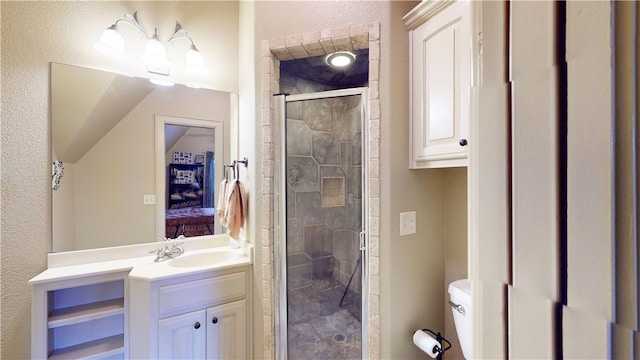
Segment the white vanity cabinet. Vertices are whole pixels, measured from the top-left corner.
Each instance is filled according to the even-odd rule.
[[[203,310],[196,311],[159,320],[159,358],[166,359],[246,359],[246,337],[245,333],[246,309],[246,300],[240,300]]]
[[[230,239],[226,236],[188,238],[184,242],[185,254],[169,260],[155,262],[155,256],[147,253],[157,250],[157,242],[127,246],[48,254],[48,269],[29,280],[32,290],[31,333],[31,358],[36,359],[151,359],[165,358],[176,359],[245,359],[251,357],[250,306],[253,250],[251,246],[235,249],[227,247]]]
[[[130,346],[131,358],[190,359],[245,359],[248,355],[249,335],[248,321],[249,267],[238,267],[223,270],[211,271],[157,280],[130,278],[131,304],[130,324],[132,341]]]
[[[470,93],[472,70],[471,1],[423,1],[403,18],[410,33],[410,125],[410,168],[430,168],[467,166],[468,142],[474,140],[468,138],[470,114]]]

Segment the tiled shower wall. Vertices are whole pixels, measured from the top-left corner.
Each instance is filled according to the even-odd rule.
[[[276,325],[274,319],[275,314],[274,289],[274,244],[273,205],[274,183],[274,153],[275,145],[273,129],[275,124],[273,94],[280,93],[280,61],[327,54],[337,50],[346,50],[369,49],[369,79],[368,124],[365,130],[369,138],[366,175],[368,192],[364,196],[368,198],[368,254],[366,267],[368,271],[368,309],[362,324],[368,328],[368,346],[363,350],[369,359],[380,359],[380,310],[379,306],[380,284],[379,244],[380,206],[380,102],[379,93],[380,53],[380,23],[372,22],[339,28],[294,35],[268,40],[263,40],[261,52],[261,80],[262,84],[261,103],[263,170],[261,182],[261,193],[263,203],[267,204],[261,213],[262,221],[261,233],[262,247],[257,263],[261,264],[262,270],[263,340],[263,358],[274,359]]]
[[[360,96],[345,97],[293,102],[287,104],[287,212],[288,216],[287,235],[288,270],[290,287],[305,286],[312,280],[334,279],[346,287],[353,272],[353,279],[349,287],[351,294],[359,297],[360,292],[359,237],[362,225],[362,154]],[[324,86],[308,81],[283,75],[281,79],[281,90],[289,94],[307,93],[327,90]]]

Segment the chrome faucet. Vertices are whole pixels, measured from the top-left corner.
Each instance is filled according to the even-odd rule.
[[[149,253],[155,253],[156,255],[155,262],[160,262],[177,257],[184,253],[184,249],[181,245],[185,244],[182,240],[186,239],[184,235],[179,235],[176,239],[164,238],[164,246],[161,247],[155,250],[150,251]]]

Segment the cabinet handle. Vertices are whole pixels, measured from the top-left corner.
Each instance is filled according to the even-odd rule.
[[[459,141],[459,145],[462,146],[466,146],[468,143],[469,142],[465,139],[460,139]]]
[[[197,321],[194,325],[195,330],[196,329],[199,329],[201,326],[202,325],[198,322]]]
[[[218,321],[217,317],[213,317],[212,319],[212,323],[215,324],[217,324]]]

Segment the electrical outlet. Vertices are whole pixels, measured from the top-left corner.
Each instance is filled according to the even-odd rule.
[[[144,195],[143,202],[144,205],[154,205],[155,203],[155,195]]]
[[[411,211],[409,212],[404,212],[400,213],[400,235],[403,236],[417,233],[416,232],[416,211]]]

